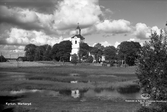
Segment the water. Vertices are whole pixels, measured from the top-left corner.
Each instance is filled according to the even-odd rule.
[[[110,100],[115,99],[119,99],[117,98],[125,100],[128,99],[141,99],[140,94],[140,92],[127,94],[121,94],[115,90],[112,91],[106,90],[105,89],[99,92],[96,91],[92,89],[86,90],[63,90],[59,91],[47,90],[40,90],[36,89],[28,90],[23,89],[25,90],[15,91],[10,91],[11,96],[12,95],[15,95],[29,93],[33,94],[36,93],[40,94],[44,96],[56,97],[60,97],[64,96],[76,99],[78,98],[78,99],[82,98],[87,99],[92,99],[90,98],[97,99]]]
[[[27,93],[31,93],[42,92],[42,90],[34,89],[30,90],[22,89],[24,90],[14,91],[10,91],[10,94],[14,95]]]

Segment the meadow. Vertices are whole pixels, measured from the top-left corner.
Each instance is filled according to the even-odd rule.
[[[7,109],[14,112],[76,112],[133,112],[140,107],[140,103],[129,103],[125,102],[126,98],[136,98],[136,96],[134,97],[134,93],[139,93],[140,89],[137,82],[137,78],[135,74],[136,68],[135,66],[131,67],[112,67],[96,66],[92,64],[77,64],[76,66],[69,63],[43,62],[21,62],[19,67],[14,65],[18,63],[11,63],[7,62],[10,66],[5,63],[1,64],[0,71],[0,94],[1,100],[0,104],[2,109]],[[79,96],[75,98],[71,96],[73,90],[79,90]],[[6,105],[5,102],[15,102],[16,105]],[[32,105],[18,105],[18,102],[26,103],[30,103]],[[70,83],[73,81],[78,81],[74,83]]]

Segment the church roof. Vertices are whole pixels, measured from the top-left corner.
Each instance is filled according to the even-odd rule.
[[[76,37],[81,39],[82,40],[86,39],[81,35],[79,33],[79,35],[75,35],[70,38],[74,38],[76,36]]]

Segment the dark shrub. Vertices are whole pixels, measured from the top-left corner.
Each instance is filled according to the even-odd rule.
[[[77,54],[73,54],[75,55],[72,55],[71,59],[71,63],[75,64],[75,66],[78,62],[78,58]]]
[[[116,90],[120,93],[133,93],[141,91],[140,90],[140,89],[139,85],[135,84],[136,85],[128,85],[124,87],[120,87]]]
[[[93,61],[93,57],[91,56],[90,55],[87,59],[88,64],[89,63],[92,63]]]

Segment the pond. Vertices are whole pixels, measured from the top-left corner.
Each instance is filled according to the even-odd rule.
[[[13,95],[30,94],[39,94],[46,97],[62,97],[60,98],[65,97],[67,97],[75,99],[83,99],[87,100],[92,99],[111,100],[116,99],[120,99],[124,100],[129,99],[141,99],[140,94],[140,92],[133,93],[123,94],[120,93],[115,90],[112,91],[108,90],[97,91],[93,89],[83,90],[62,90],[58,91],[48,90],[40,90],[36,89],[28,90],[23,89],[25,90],[14,91],[10,91],[10,94]]]

